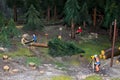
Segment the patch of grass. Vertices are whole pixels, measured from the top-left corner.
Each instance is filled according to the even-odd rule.
[[[27,65],[31,62],[35,63],[37,66],[41,64],[41,60],[39,58],[35,57],[26,57],[26,63]]]
[[[66,65],[60,62],[55,62],[54,64],[58,66],[56,67],[65,67]]]
[[[69,76],[62,75],[60,76],[56,76],[51,78],[51,80],[74,80]]]
[[[70,64],[72,64],[74,66],[79,66],[80,64],[80,62],[76,60],[72,60],[71,62],[70,60]]]
[[[94,76],[90,76],[84,79],[85,80],[103,80],[102,77],[101,77],[97,75],[92,75]]]
[[[10,52],[2,54],[0,54],[1,58],[2,56],[3,55],[5,54],[11,57],[26,56],[31,56],[33,54],[28,50],[30,49],[24,48],[20,48],[20,49],[14,52]]]
[[[102,38],[101,36],[97,39],[87,41],[89,42],[84,42],[80,44],[80,47],[85,51],[85,55],[87,58],[91,58],[89,57],[95,54],[100,54],[101,50],[107,49],[111,47],[111,44],[108,38],[103,36]]]

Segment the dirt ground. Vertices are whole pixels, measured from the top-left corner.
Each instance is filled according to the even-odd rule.
[[[72,66],[70,65],[66,67],[63,68],[65,69],[64,71],[62,67],[57,67],[57,65],[49,63],[42,63],[41,65],[34,69],[35,68],[29,67],[29,66],[25,64],[26,58],[24,57],[19,57],[17,58],[11,58],[8,60],[3,60],[1,57],[0,62],[0,80],[52,80],[50,79],[54,76],[67,75],[72,77],[73,79],[74,80],[82,80],[89,76],[94,75],[98,75],[102,76],[103,80],[111,80],[113,78],[119,78],[119,80],[120,80],[120,63],[117,64],[116,62],[116,58],[114,58],[113,67],[110,67],[110,59],[105,60],[101,60],[101,71],[98,73],[94,73],[90,66],[88,65],[89,63],[87,60],[86,62],[84,58],[80,58],[81,64],[80,62],[80,66]],[[48,33],[48,39],[50,39],[54,37],[52,36],[56,37],[60,34],[62,35],[65,40],[71,40],[70,37],[70,30],[66,28],[64,25],[64,27],[61,25],[57,25],[59,26],[50,26],[46,28],[44,32],[43,33],[39,32],[35,32],[35,34],[37,34],[39,40],[41,40],[38,42],[44,42],[45,40],[45,33]],[[8,71],[4,71],[3,68],[5,66],[9,66],[10,69]],[[27,32],[30,34],[28,35],[32,35],[34,33],[32,32]],[[79,40],[79,37],[76,36],[76,41]],[[60,27],[62,27],[62,31],[59,30]],[[41,52],[37,52],[38,54]],[[52,27],[52,31],[51,28],[51,27]],[[67,29],[67,31],[65,30]],[[53,31],[54,29],[54,33]]]
[[[102,66],[101,64],[101,71],[98,73],[94,73],[90,67],[89,68],[87,63],[83,65],[77,66],[72,66],[64,67],[65,70],[62,69],[62,66],[61,68],[56,65],[50,64],[46,64],[44,63],[39,66],[36,67],[38,68],[34,68],[30,67],[23,62],[25,62],[25,58],[24,57],[20,57],[18,58],[10,59],[6,60],[0,59],[0,80],[51,80],[51,79],[53,76],[68,75],[72,77],[73,79],[74,80],[82,80],[89,76],[97,74],[98,75],[102,76],[103,80],[111,80],[113,78],[120,78],[120,63],[115,63],[115,58],[114,61],[113,67],[110,67],[110,59],[102,61],[101,62]],[[10,67],[9,71],[5,71],[3,70],[3,66],[7,66],[6,65]],[[85,62],[80,63],[82,64]]]

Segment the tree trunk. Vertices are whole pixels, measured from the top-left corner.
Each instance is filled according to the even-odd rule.
[[[16,5],[13,6],[14,14],[14,21],[17,22],[17,10]]]
[[[96,8],[94,8],[93,19],[93,25],[95,28],[96,24]]]
[[[48,5],[47,12],[47,19],[49,22],[50,18],[50,7]]]
[[[56,4],[54,7],[54,20],[56,20],[57,13]]]
[[[87,22],[83,21],[83,26],[85,30],[86,27],[86,23]]]
[[[74,39],[75,38],[75,34],[74,27],[75,25],[72,19],[71,24],[71,38]]]

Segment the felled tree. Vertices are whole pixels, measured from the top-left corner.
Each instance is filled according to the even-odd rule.
[[[26,24],[23,29],[28,30],[36,30],[37,29],[42,30],[43,28],[42,22],[41,22],[40,18],[39,13],[35,8],[33,5],[31,5],[25,16],[26,16]]]
[[[84,53],[84,50],[80,49],[75,43],[71,42],[61,41],[63,40],[58,39],[54,38],[56,39],[52,39],[51,42],[50,40],[48,44],[49,48],[49,54],[54,57],[63,56],[71,56],[77,54]]]

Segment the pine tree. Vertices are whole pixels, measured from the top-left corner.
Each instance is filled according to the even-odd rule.
[[[35,8],[33,5],[31,5],[25,16],[26,16],[27,19],[26,20],[27,23],[26,24],[24,27],[25,30],[36,30],[37,29],[42,30],[43,29],[43,25],[40,19],[39,13]]]
[[[2,13],[0,11],[0,28],[4,26],[5,22],[4,24],[4,18]]]
[[[79,22],[78,20],[79,16],[80,7],[78,3],[78,0],[67,0],[66,4],[65,5],[65,12],[64,10],[65,14],[65,20],[67,23],[67,24],[71,25],[71,38],[75,38],[75,34],[74,30],[75,24]]]
[[[12,38],[19,35],[20,32],[19,31],[16,27],[13,19],[9,19],[11,20],[9,21],[7,26],[3,26],[1,29],[0,36],[0,45],[3,46],[3,45],[6,46],[10,45],[11,41],[11,37]]]
[[[20,33],[18,29],[16,27],[15,23],[13,19],[10,19],[9,23],[8,21],[7,29],[7,33],[9,36],[9,38],[13,38],[14,36],[18,36]]]

